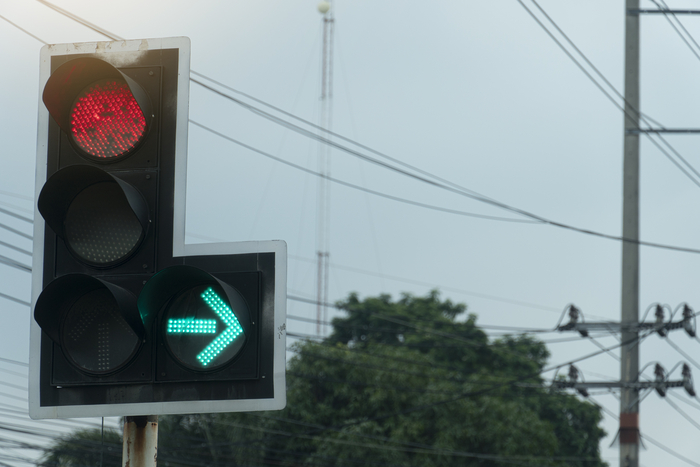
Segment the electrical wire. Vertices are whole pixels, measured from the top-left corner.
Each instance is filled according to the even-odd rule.
[[[60,8],[45,0],[36,0],[63,15],[107,37],[113,40],[124,40],[124,39],[97,26],[65,10]],[[205,84],[191,78],[189,79],[198,84],[215,92],[219,92]],[[463,213],[462,215],[469,215],[475,217],[480,217],[489,218],[493,216],[483,216],[470,213],[470,214]],[[483,199],[490,199],[470,190],[466,190],[470,193],[473,193]],[[337,136],[348,141],[352,141],[339,135]],[[512,219],[507,220],[513,222],[518,222],[518,220]],[[370,192],[362,187],[356,187],[365,191]],[[205,76],[195,72],[194,71],[193,74]],[[393,162],[398,162],[398,160],[392,158]],[[230,98],[232,97],[222,94],[226,97]],[[423,207],[427,207],[429,205],[423,205]],[[328,134],[335,135],[334,133],[330,133]],[[312,124],[309,122],[310,125],[317,126]],[[375,192],[372,194],[376,194],[379,192]],[[317,175],[322,176],[322,173]],[[389,194],[384,197],[390,196]],[[208,78],[211,81],[216,82]],[[416,204],[415,202],[410,204]],[[372,152],[379,153],[374,151]]]
[[[231,88],[222,83],[195,71],[191,70],[192,74],[200,76],[225,88],[242,95],[275,110],[324,132],[329,135],[351,143],[359,147],[372,152],[375,154],[423,174],[431,177],[437,180],[485,199],[489,198],[474,191],[460,186],[416,167],[382,153],[343,136],[332,132],[325,128],[303,119],[254,97]],[[59,13],[113,40],[125,40],[125,39],[107,31],[45,0],[36,0]],[[191,78],[190,80],[207,88],[207,85],[192,79]],[[217,92],[215,89],[211,88],[212,91]],[[224,95],[226,97],[230,98],[230,96]]]
[[[596,340],[596,339],[589,335],[588,339],[598,347],[604,350],[604,346]],[[613,358],[619,362],[621,358],[610,351],[607,351],[608,355],[609,355]]]
[[[28,375],[26,374],[21,373],[6,369],[2,367],[0,367],[0,372],[2,372],[8,374],[26,379],[28,378]]]
[[[413,324],[380,314],[362,310],[365,313],[375,314],[381,319],[387,320],[398,324],[420,330]],[[555,332],[555,329],[525,328],[516,328],[524,333],[544,333]],[[464,341],[463,337],[444,332],[445,331],[427,330],[423,329],[422,332],[437,333],[442,337],[447,337],[459,340]],[[5,294],[0,293],[0,297],[28,306],[32,305],[30,303]],[[288,295],[287,299],[313,304],[319,304],[314,300]],[[517,329],[513,327],[491,325],[491,327],[501,329]],[[31,267],[17,264],[20,268],[31,273]],[[330,304],[324,304],[325,306],[340,309],[336,305]],[[488,329],[490,325],[478,325],[477,327]],[[308,318],[295,317],[291,319],[304,320],[308,320]],[[384,332],[392,332],[395,331],[388,328]],[[0,262],[2,262],[4,257],[0,255]]]
[[[493,390],[506,385],[511,385],[542,374],[542,373],[566,366],[602,354],[602,350],[578,358],[569,362],[560,365],[556,365],[512,380],[508,382],[494,385],[490,387],[476,391],[472,391],[461,394],[457,397],[412,407],[407,409],[387,414],[369,417],[338,425],[332,426],[319,426],[313,430],[308,431],[299,435],[294,433],[293,437],[301,436],[316,435],[321,432],[329,430],[336,431],[347,434],[343,429],[353,426],[359,425],[367,422],[380,420],[406,414],[431,408],[457,401],[466,397],[474,397],[485,394]],[[615,345],[615,347],[626,345],[634,341],[646,338],[646,336],[638,337]],[[393,442],[390,438],[379,437],[377,438],[387,442]]]
[[[0,245],[14,250],[29,256],[32,256],[33,254],[31,251],[20,248],[12,244],[2,241],[0,241]]]
[[[457,215],[505,222],[528,223],[534,223],[539,224],[543,222],[534,220],[507,218],[480,214],[452,209],[411,200],[370,189],[341,180],[315,171],[293,163],[264,151],[258,149],[226,135],[198,122],[190,119],[190,123],[226,140],[258,154],[293,168],[343,186],[395,201],[423,208],[447,213]]]
[[[17,400],[24,402],[28,402],[28,399],[23,397],[3,392],[0,392],[0,396],[9,398]]]
[[[678,400],[698,410],[700,410],[700,404],[698,404],[686,399],[679,395],[674,391],[669,391],[668,394],[672,396]],[[696,401],[697,400],[697,396],[695,396]]]
[[[664,16],[670,25],[687,46],[693,55],[700,61],[700,55],[698,52],[690,43],[673,22],[671,18],[675,19],[678,24],[693,42],[698,49],[700,46],[695,40],[688,30],[682,24],[675,13],[671,12],[666,3],[662,0],[661,2],[663,6],[659,4],[656,0],[650,0],[660,9],[658,10],[664,11]]]
[[[668,403],[673,409],[681,415],[690,423],[697,429],[700,430],[700,424],[674,403],[666,397],[661,398]]]
[[[2,298],[19,303],[20,304],[28,306],[32,305],[28,302],[14,297],[0,292],[0,298]],[[1,259],[0,262],[2,262]]]
[[[376,343],[376,345],[395,347],[418,348],[459,348],[463,346],[462,345],[441,343],[427,343],[423,344],[419,343],[403,343],[399,342],[393,343],[384,342],[382,343]],[[287,332],[286,335],[295,339],[302,340],[314,340],[325,339],[325,337],[315,334],[310,334]],[[545,344],[567,343],[574,342],[579,342],[583,341],[581,336],[567,338],[543,340],[538,338],[538,342]],[[489,344],[491,346],[507,345],[507,343],[505,342],[494,341]],[[512,335],[503,335],[506,336],[522,336],[518,334]],[[599,337],[612,337],[607,335],[596,336]],[[316,322],[313,318],[311,321]]]
[[[648,125],[647,117],[627,101],[592,63],[535,0],[531,0],[548,20],[566,40],[588,64],[603,80],[613,91],[615,94],[623,100],[626,106],[630,108],[631,114],[616,101],[603,87],[564,46],[534,14],[524,3],[523,0],[516,0],[559,47],[613,104],[634,122],[637,115]],[[700,182],[686,170],[665,150],[661,146],[649,133],[644,133],[650,142],[660,151],[683,173],[700,188]],[[667,140],[665,140],[660,134],[655,135],[699,178],[700,174]]]
[[[530,460],[560,460],[595,461],[599,459],[592,457],[558,456],[511,456],[493,455],[438,448],[434,446],[400,441],[389,438],[358,433],[346,433],[351,435],[390,443],[397,446],[391,446],[376,444],[360,443],[347,440],[342,440],[330,438],[322,438],[320,441],[362,447],[376,450],[389,451],[409,452],[419,454],[434,454],[447,455],[455,457],[471,457],[488,459],[517,464],[532,465],[531,463],[525,464],[519,461]],[[238,423],[214,420],[211,422],[217,425],[228,426],[278,435],[282,437],[296,437],[314,440],[319,438],[315,436],[288,432],[279,430],[275,430]],[[301,456],[311,454],[313,458],[324,458],[309,452],[295,452],[271,449],[266,446],[265,451],[277,452],[294,456]],[[217,443],[215,447],[229,447],[238,445],[243,449],[255,449],[251,444],[257,444],[248,442],[243,444],[233,443]],[[77,439],[73,443],[88,446],[96,446],[98,443],[87,440]],[[178,439],[198,440],[203,441],[203,439],[186,436],[177,436]],[[336,466],[336,461],[352,463],[360,463],[360,461],[333,459]],[[207,465],[187,459],[186,465]],[[262,417],[276,419],[288,422],[297,422],[277,417]],[[221,456],[225,459],[234,459],[230,456]],[[206,445],[202,444],[201,449],[207,449]],[[159,452],[159,458],[166,460],[161,454]],[[300,423],[307,426],[312,424]]]
[[[410,371],[399,367],[393,368],[340,357],[334,357],[314,352],[309,352],[298,348],[288,347],[287,350],[303,357],[350,365],[356,367],[390,373],[410,375],[437,381],[450,382],[461,384],[478,385],[493,385],[496,379],[504,381],[504,377],[492,378],[488,381],[475,380],[456,376],[429,374],[425,371]],[[464,374],[464,368],[457,368],[431,362],[426,358],[426,362],[419,362],[389,355],[369,352],[356,349],[349,349],[312,341],[308,341],[309,344],[326,347],[334,350],[376,358],[382,361],[388,360],[418,366],[422,366],[445,371]],[[337,380],[351,385],[374,386],[374,383],[363,381]],[[329,378],[325,376],[311,376],[307,374],[295,373],[295,375],[303,378],[316,379],[329,382]],[[542,388],[541,384],[537,383],[534,387],[529,384],[515,384],[515,386],[530,388],[531,387]],[[553,383],[551,379],[541,378],[542,383]],[[483,377],[481,373],[475,372],[470,374]],[[456,391],[446,392],[455,395]],[[291,374],[288,369],[287,373]]]
[[[667,337],[663,339],[680,354],[690,363],[697,368],[700,369],[700,363],[699,363],[679,347],[674,343]]]
[[[666,452],[679,459],[691,465],[696,467],[700,467],[700,463],[695,462],[683,456],[676,451],[669,448],[658,441],[645,434],[640,431],[640,435],[643,439],[648,441]],[[588,399],[593,403],[605,413],[612,418],[619,421],[619,416],[603,406],[590,396],[586,399]]]
[[[47,45],[47,43],[38,37],[26,30],[21,27],[7,18],[1,15],[0,14],[0,18],[7,22],[16,28],[35,39],[44,44]]]
[[[0,263],[26,272],[30,272],[32,271],[31,267],[12,259],[2,255],[0,255]]]
[[[331,262],[330,267],[335,269],[344,270],[370,276],[418,285],[435,288],[439,288],[441,290],[455,292],[495,301],[548,311],[560,313],[562,309],[523,301],[519,300],[515,300],[453,287],[443,286],[433,283],[406,278],[398,276],[379,273],[354,267],[346,266]],[[309,262],[316,265],[317,260],[294,255],[288,255],[289,258],[299,261]]]
[[[380,313],[362,309],[356,309],[352,311],[375,316],[380,319],[423,332],[441,337],[447,338],[473,345],[473,340],[453,333],[427,328],[396,318]],[[313,299],[308,299],[288,294],[286,299],[316,305],[320,305],[341,310],[345,309],[334,304],[319,302]]]
[[[59,7],[45,0],[36,0],[40,3],[54,10],[62,15],[87,27],[92,30],[113,40],[125,40],[125,39],[115,35],[98,26],[91,23],[86,20],[75,15],[66,10]]]
[[[497,207],[522,215],[536,221],[556,227],[602,238],[650,247],[690,253],[700,253],[700,249],[676,246],[627,238],[581,228],[551,220],[480,195],[474,195],[472,190],[467,191],[462,187],[458,188],[423,177],[382,162],[323,137],[286,122],[263,111],[230,96],[201,82],[192,79],[190,80],[245,107],[259,115],[266,116],[288,128],[297,129],[308,137],[312,138],[355,156],[415,179],[442,189]],[[69,18],[114,40],[124,40],[44,0],[36,0]],[[654,145],[682,170],[683,170],[657,142],[647,135]],[[551,34],[526,6],[519,0],[521,4],[551,36]],[[552,37],[561,46],[566,53],[570,54],[556,38]],[[610,98],[616,106],[620,107],[611,96]],[[592,77],[586,70],[587,75]],[[696,182],[700,187],[700,182]],[[602,89],[608,96],[607,92]]]
[[[0,357],[0,362],[3,362],[12,364],[29,368],[29,364],[24,362],[19,361]]]
[[[365,362],[357,362],[342,358],[331,357],[320,353],[304,351],[304,350],[288,347],[287,350],[303,357],[337,363],[341,363],[382,372],[408,375],[433,380],[437,379],[425,371],[411,371],[399,368],[392,368],[379,364],[373,364]],[[493,382],[477,382],[467,379],[455,377],[440,376],[437,380],[442,381],[448,381],[458,383],[464,383],[488,385],[493,385]],[[384,360],[400,361],[404,359],[399,359],[389,356],[384,356]],[[381,356],[365,353],[362,355],[369,355],[378,358]],[[456,391],[450,394],[457,395]],[[410,363],[416,364],[414,361]]]
[[[47,4],[49,3],[42,0],[37,0],[41,2],[42,3]],[[103,33],[104,32],[98,31],[99,32]]]
[[[331,263],[330,266],[336,269],[346,270],[357,273],[371,276],[380,277],[420,285],[434,287],[443,290],[456,292],[496,301],[534,308],[536,308],[547,311],[559,312],[559,309],[517,300],[509,299],[487,294],[446,286],[395,276],[377,273],[370,271],[352,267]],[[31,268],[14,261],[15,260],[9,260],[13,262],[12,266],[25,271],[31,271]],[[29,306],[29,302],[17,299],[0,293],[1,297]],[[0,245],[4,245],[30,255],[33,253],[19,248],[7,243],[0,241]],[[302,261],[309,261],[315,263],[316,261],[297,256],[290,255],[291,258]]]
[[[564,363],[550,366],[536,372],[530,373],[514,379],[508,382],[495,384],[493,386],[475,391],[468,391],[455,397],[427,404],[416,406],[388,414],[378,415],[342,424],[313,431],[305,434],[314,434],[320,431],[333,430],[335,431],[340,430],[372,421],[376,421],[394,417],[428,409],[455,402],[467,397],[475,397],[486,394],[503,386],[515,384],[540,375],[547,372],[556,370],[597,356],[609,350],[640,341],[648,337],[649,333],[645,335],[633,338],[623,342],[618,343],[604,350],[600,350],[569,361]]]
[[[474,328],[485,330],[489,329],[502,330],[518,331],[520,332],[504,335],[522,335],[548,333],[554,333],[560,331],[550,329],[532,328],[528,328],[513,326],[507,326],[491,325],[480,323],[482,324],[474,324]],[[338,322],[320,321],[313,318],[309,318],[288,314],[287,319],[298,321],[313,323],[317,323],[318,322],[323,325],[330,326],[353,327],[357,328],[358,326],[351,324],[346,324]],[[382,328],[370,327],[373,331],[383,332],[396,333],[396,328]],[[448,324],[446,321],[428,320],[421,319],[420,322],[427,322],[444,324]],[[456,322],[453,324],[465,324],[460,322]]]
[[[307,136],[334,147],[350,154],[372,162],[384,167],[433,186],[465,197],[519,214],[544,224],[575,232],[606,239],[645,246],[649,247],[696,254],[700,253],[700,249],[672,245],[633,239],[581,228],[549,219],[498,201],[479,197],[411,173],[377,160],[308,131],[287,123],[282,124],[291,129],[297,128]],[[227,140],[259,154],[275,159],[279,158],[234,139],[208,127],[190,120],[190,122],[207,130]],[[258,109],[254,112],[259,114],[264,112]],[[242,105],[253,108],[253,107],[243,103]],[[239,102],[236,98],[230,98]]]
[[[669,454],[670,454],[678,459],[683,461],[691,465],[696,467],[700,467],[700,463],[695,462],[682,455],[645,434],[640,433],[643,439],[648,441]]]
[[[10,216],[26,222],[28,223],[33,224],[33,219],[26,217],[3,208],[0,208],[0,213],[3,213]]]
[[[0,223],[0,228],[4,229],[15,234],[27,239],[31,240],[32,236],[30,235],[8,226],[4,224]]]
[[[15,389],[16,389],[27,392],[28,388],[27,386],[22,386],[14,384],[4,381],[0,380],[0,385]]]

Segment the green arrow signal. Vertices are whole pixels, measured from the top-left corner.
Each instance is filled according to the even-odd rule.
[[[214,291],[210,286],[200,296],[207,304],[228,327],[197,355],[197,359],[201,362],[203,366],[206,366],[227,347],[240,335],[243,334],[243,330],[238,320],[233,311]]]
[[[200,296],[203,300],[227,326],[225,330],[220,334],[196,356],[197,360],[205,367],[224,350],[239,336],[243,334],[243,330],[238,320],[233,311],[214,291],[210,286]],[[186,318],[184,319],[169,319],[166,333],[171,334],[196,334],[203,333],[212,334],[216,333],[216,320]]]
[[[186,319],[169,319],[168,321],[167,334],[178,334],[185,333],[189,334],[210,333],[216,333],[216,320],[185,318]]]

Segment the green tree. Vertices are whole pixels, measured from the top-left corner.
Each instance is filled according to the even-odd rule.
[[[550,356],[544,344],[529,336],[506,337],[493,342],[477,327],[475,314],[458,321],[467,309],[464,305],[440,300],[437,291],[423,297],[405,295],[395,302],[387,295],[360,300],[355,294],[337,305],[346,312],[346,317],[334,319],[332,334],[321,343],[304,342],[293,347],[296,355],[289,363],[288,404],[285,416],[292,419],[339,429],[325,429],[312,439],[279,438],[279,448],[296,452],[305,463],[339,459],[347,464],[377,462],[381,464],[428,466],[474,465],[511,465],[515,462],[531,465],[601,466],[598,443],[605,433],[598,425],[602,417],[598,408],[571,395],[545,388],[540,373]]]
[[[92,430],[88,429],[75,431],[69,435],[56,440],[46,452],[44,457],[38,465],[42,467],[96,467],[102,465],[106,467],[121,467],[122,443],[121,434],[109,429],[105,430],[103,439],[101,430]]]
[[[287,373],[287,408],[282,412],[161,417],[159,440],[159,464],[174,467],[201,465],[214,466],[235,465],[344,466],[365,465],[433,467],[452,466],[549,466],[602,467],[598,445],[605,432],[598,426],[602,415],[597,407],[570,394],[547,388],[540,375],[549,356],[545,345],[530,336],[518,335],[492,341],[476,324],[476,316],[471,314],[462,319],[467,306],[440,299],[436,291],[424,297],[404,295],[394,302],[388,294],[361,300],[354,293],[338,304],[346,316],[333,319],[331,335],[322,340],[293,343]]]

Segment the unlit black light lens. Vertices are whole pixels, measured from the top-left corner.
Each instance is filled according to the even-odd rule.
[[[98,289],[87,293],[78,299],[71,307],[67,314],[63,324],[63,349],[67,356],[80,368],[91,373],[100,374],[111,373],[129,361],[139,347],[139,338],[128,325],[120,313],[117,303],[107,289]]]
[[[121,190],[116,183],[102,182],[90,186],[78,194],[73,201],[67,211],[64,224],[65,240],[70,249],[81,259],[88,263],[96,265],[107,265],[125,259],[136,249],[145,234],[144,229],[123,195]]]

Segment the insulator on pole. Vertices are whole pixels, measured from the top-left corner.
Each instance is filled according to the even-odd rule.
[[[686,391],[691,397],[695,397],[696,395],[694,388],[691,371],[690,367],[684,363],[682,371],[683,379],[683,386]]]

